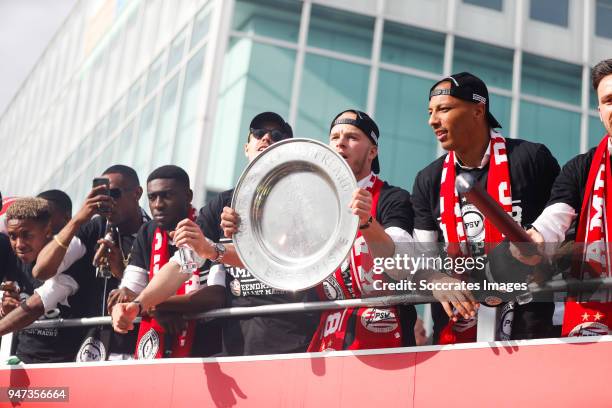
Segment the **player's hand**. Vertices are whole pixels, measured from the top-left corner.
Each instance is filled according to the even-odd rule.
[[[513,257],[519,261],[527,265],[534,266],[538,264],[542,261],[542,256],[538,255],[526,256],[522,254],[519,248],[515,244],[511,242],[510,245],[510,251]],[[544,241],[542,234],[532,228],[526,231],[526,232],[538,248],[540,253],[543,253]]]
[[[4,316],[9,313],[14,309],[20,305],[19,289],[16,282],[11,281],[7,281],[2,283],[0,287],[4,292],[2,298],[1,310],[0,315]]]
[[[121,288],[115,289],[110,292],[107,300],[107,311],[109,315],[112,314],[112,309],[115,304],[120,303],[125,303],[130,302],[136,298],[137,294],[125,287]]]
[[[371,193],[364,189],[357,188],[353,193],[351,202],[349,204],[349,208],[351,208],[353,214],[358,215],[359,219],[360,225],[366,224],[371,215],[372,201],[372,197]]]
[[[442,305],[449,318],[456,322],[458,318],[457,314],[461,315],[465,320],[475,316],[476,312],[479,307],[479,303],[474,297],[470,290],[445,290],[441,288],[432,290],[433,295]],[[444,274],[441,274],[432,280],[435,284],[451,286],[455,284],[460,284],[462,281]],[[456,313],[452,310],[455,309]]]
[[[126,265],[124,264],[123,255],[119,247],[111,241],[105,239],[101,239],[97,241],[99,245],[98,249],[95,254],[93,260],[93,265],[98,266],[104,263],[108,262],[112,275],[119,280],[122,279]]]
[[[173,335],[177,335],[181,333],[186,327],[187,323],[182,317],[181,313],[171,312],[164,312],[157,310],[153,314],[156,320],[165,330],[168,334]]]
[[[114,200],[107,194],[105,194],[106,186],[101,185],[92,189],[87,196],[85,202],[79,211],[75,215],[73,219],[80,225],[91,219],[94,214],[107,215],[111,213],[114,205]]]
[[[127,333],[129,331],[134,329],[134,321],[138,315],[139,309],[138,304],[131,302],[127,303],[117,303],[112,309],[111,318],[112,316],[113,329],[117,332],[123,334]]]
[[[180,247],[188,247],[192,249],[202,258],[214,259],[216,256],[216,252],[206,238],[198,225],[189,219],[184,219],[178,223],[174,232],[170,233],[170,235],[174,242],[175,246]]]
[[[225,237],[232,238],[234,233],[238,232],[238,227],[240,222],[240,218],[236,211],[232,208],[228,207],[224,207],[223,211],[221,215],[221,221],[220,225],[224,232]]]

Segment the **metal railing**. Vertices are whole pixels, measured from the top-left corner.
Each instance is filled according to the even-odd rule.
[[[330,301],[288,303],[247,307],[220,308],[201,313],[184,315],[188,319],[223,318],[242,316],[267,315],[271,314],[308,312],[349,308],[356,307],[387,307],[402,304],[419,304],[438,303],[437,299],[430,295],[414,294],[389,295],[388,296]],[[600,278],[596,279],[584,280],[570,279],[549,281],[539,285],[534,283],[529,285],[529,292],[535,295],[556,292],[568,292],[589,291],[612,288],[612,278]],[[108,325],[113,324],[110,316],[70,319],[53,319],[36,321],[26,328],[80,327],[85,326]],[[495,341],[495,315],[489,315],[482,319],[479,313],[477,341]],[[0,347],[0,361],[5,361],[10,355],[13,333],[2,336],[2,343]],[[141,321],[138,317],[136,322]]]

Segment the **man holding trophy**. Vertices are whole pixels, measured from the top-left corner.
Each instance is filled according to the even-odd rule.
[[[177,246],[188,246],[202,258],[208,259],[216,263],[210,270],[208,282],[221,282],[225,284],[227,304],[231,306],[252,306],[275,303],[286,303],[314,299],[317,295],[312,291],[291,293],[268,287],[253,277],[249,271],[245,269],[232,244],[219,243],[223,237],[223,231],[220,226],[222,208],[230,206],[233,193],[233,189],[221,193],[200,210],[196,221],[185,219],[178,223],[174,236],[174,241]],[[276,352],[305,352],[315,327],[319,315],[307,314],[293,316],[284,314],[232,319],[225,319],[222,323],[222,340],[223,354],[228,355],[261,354]],[[136,299],[137,303],[121,303],[113,311],[113,319],[115,330],[122,332],[131,330],[133,321],[141,308],[145,310],[162,302],[182,284],[185,274],[180,273],[181,261],[171,259],[168,263],[160,269],[156,276]],[[268,147],[281,140],[293,137],[292,129],[278,113],[264,112],[255,116],[250,123],[247,141],[244,148],[247,159],[251,162]],[[257,286],[257,290],[246,289]]]
[[[372,119],[363,112],[348,110],[338,115],[333,121],[330,134],[330,147],[344,158],[360,186],[354,192],[351,202],[346,204],[359,219],[360,230],[352,253],[338,270],[316,289],[323,298],[356,298],[373,292],[372,275],[372,258],[394,256],[397,241],[411,241],[412,215],[409,193],[380,181],[375,174],[379,171],[378,156],[378,128]],[[286,323],[295,320],[296,316],[289,316],[280,321],[274,322],[258,317],[242,319],[239,331],[224,330],[224,348],[227,354],[256,354],[304,351],[309,341],[309,350],[375,348],[403,345],[400,320],[396,308],[391,308],[382,313],[370,308],[324,313],[320,320],[319,329],[311,342],[311,335],[316,326],[315,322],[309,336],[305,336],[304,323],[299,335]],[[242,269],[242,264],[233,245],[218,246],[205,238],[221,239],[220,230],[210,232],[212,221],[200,229],[191,221],[183,220],[178,225],[175,241],[188,245],[201,257],[224,263],[211,269],[211,273],[226,273],[229,290],[230,305],[246,305],[240,297],[243,286],[239,278],[241,273],[233,274],[227,270],[227,264]],[[113,325],[117,331],[130,330],[141,305],[145,309],[161,302],[184,280],[180,275],[178,265],[169,262],[136,300],[139,304],[118,304],[113,311]],[[249,141],[245,147],[245,152],[251,161],[278,139],[282,131],[290,128],[277,114],[265,113],[254,118],[250,126]],[[230,237],[238,230],[239,215],[229,207],[231,192],[225,192],[224,206],[220,221],[225,236]],[[314,291],[295,292],[291,294],[276,293],[263,289],[258,304],[281,303],[272,299],[280,295],[287,302],[303,301],[312,296]],[[328,326],[331,320],[337,330],[327,331],[320,329]],[[243,338],[241,345],[229,344],[236,338]],[[236,322],[229,321],[230,328]],[[349,321],[360,324],[348,325]],[[416,319],[413,308],[411,315]],[[344,317],[338,319],[338,313]],[[313,319],[305,318],[314,323]]]

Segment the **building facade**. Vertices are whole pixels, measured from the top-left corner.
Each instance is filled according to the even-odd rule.
[[[78,206],[91,188],[91,179],[112,164],[122,163],[134,167],[143,181],[156,166],[172,163],[184,167],[192,178],[196,205],[202,205],[210,195],[234,185],[246,163],[244,152],[250,118],[261,111],[274,110],[288,119],[296,136],[326,140],[331,118],[342,109],[354,107],[371,113],[381,128],[380,162],[384,178],[411,191],[415,173],[442,153],[427,122],[428,91],[433,82],[453,72],[468,70],[483,78],[490,88],[492,112],[503,125],[502,134],[545,143],[561,163],[595,145],[605,132],[598,118],[596,98],[590,84],[590,68],[599,60],[612,57],[612,0],[116,0],[79,1],[0,119],[0,189],[4,195],[30,195],[52,187],[67,191]]]

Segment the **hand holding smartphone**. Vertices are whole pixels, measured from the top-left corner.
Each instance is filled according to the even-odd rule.
[[[97,177],[93,179],[92,188],[94,189],[100,186],[106,187],[96,195],[103,195],[110,196],[110,180],[107,178],[101,177]],[[98,209],[98,212],[103,215],[107,215],[110,213],[110,209],[107,205],[101,204]]]

